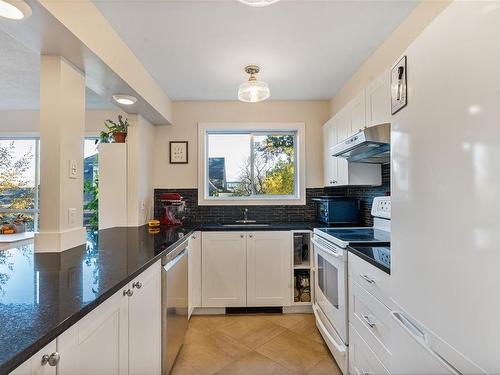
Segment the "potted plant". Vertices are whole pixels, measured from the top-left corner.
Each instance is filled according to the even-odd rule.
[[[109,119],[104,122],[104,123],[108,131],[103,130],[100,134],[100,143],[109,143],[113,141],[116,143],[125,143],[127,135],[127,129],[129,125],[127,118],[123,118],[123,116],[119,114],[117,122]]]

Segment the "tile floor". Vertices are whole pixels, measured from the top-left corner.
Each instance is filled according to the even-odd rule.
[[[234,315],[192,316],[183,348],[170,375],[335,375],[341,375],[340,371],[317,330],[313,314],[284,314],[262,315]]]

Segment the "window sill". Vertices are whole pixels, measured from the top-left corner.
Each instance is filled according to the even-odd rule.
[[[198,205],[203,206],[264,206],[262,205],[271,206],[277,206],[300,205],[306,205],[305,198],[298,198],[282,199],[278,198],[274,199],[207,199],[200,197],[198,199]]]

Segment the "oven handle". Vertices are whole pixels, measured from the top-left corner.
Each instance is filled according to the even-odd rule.
[[[316,319],[316,323],[320,325],[321,329],[322,332],[326,335],[329,340],[335,347],[339,353],[343,353],[347,350],[346,349],[345,345],[339,345],[335,339],[329,332],[323,323],[319,315],[317,306],[313,305],[313,311]]]
[[[343,256],[330,250],[325,247],[320,243],[314,239],[314,236],[311,240],[314,245],[318,247],[321,251],[328,253],[328,254],[340,259],[340,258],[344,257]]]

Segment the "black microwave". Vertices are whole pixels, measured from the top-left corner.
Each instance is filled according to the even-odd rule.
[[[360,203],[359,199],[341,197],[323,196],[322,197],[312,198],[312,200],[316,202],[316,220],[328,224],[339,224],[348,225],[350,224],[355,225],[359,223],[359,219]]]

